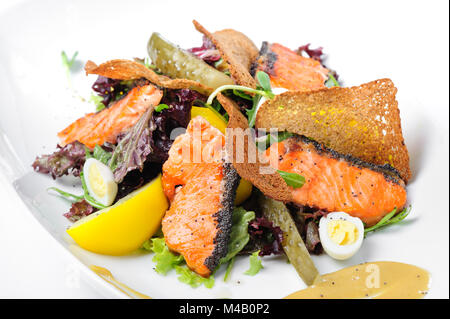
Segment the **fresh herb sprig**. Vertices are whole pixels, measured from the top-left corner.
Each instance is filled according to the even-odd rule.
[[[286,184],[294,188],[300,188],[305,184],[305,180],[304,176],[300,175],[296,173],[293,173],[280,170],[277,170],[277,171],[284,180],[285,180]]]
[[[80,201],[84,199],[84,196],[80,196],[72,194],[73,193],[66,192],[62,190],[55,187],[50,187],[46,190],[49,191],[54,191],[58,193],[60,195],[64,197],[73,202],[75,202]]]
[[[328,78],[326,82],[325,81],[325,86],[330,87],[340,87],[340,85],[339,83],[331,72],[328,73]]]
[[[62,64],[66,71],[66,74],[70,82],[70,73],[75,61],[78,54],[78,51],[75,52],[70,59],[68,57],[65,51],[63,51],[61,52]]]
[[[409,206],[396,215],[397,209],[398,208],[394,208],[391,212],[386,215],[375,225],[368,228],[365,228],[364,233],[365,236],[370,232],[374,231],[383,227],[397,223],[401,221],[407,217],[411,210],[411,206]]]
[[[157,105],[154,109],[155,112],[160,112],[164,110],[165,109],[169,109],[170,107],[166,104],[161,104]]]
[[[256,77],[260,85],[255,89],[239,85],[225,85],[218,88],[208,97],[206,104],[211,105],[216,97],[220,92],[228,90],[232,90],[234,94],[242,98],[247,99],[253,99],[253,105],[252,110],[247,111],[247,116],[249,113],[254,114],[260,98],[263,97],[270,99],[274,97],[274,95],[271,89],[269,76],[264,71],[257,71]],[[253,98],[246,93],[254,94]],[[254,120],[252,124],[250,127],[254,127]]]

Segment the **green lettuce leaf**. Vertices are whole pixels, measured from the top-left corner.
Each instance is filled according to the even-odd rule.
[[[176,266],[175,269],[177,274],[179,275],[178,278],[179,281],[187,284],[194,288],[195,288],[203,284],[206,288],[211,288],[213,287],[215,282],[214,277],[212,274],[209,278],[205,278],[197,274],[185,266]]]
[[[246,211],[243,207],[239,207],[234,209],[232,217],[232,225],[229,244],[228,247],[228,252],[226,256],[221,259],[221,264],[229,261],[239,253],[245,246],[248,242],[250,238],[248,231],[248,225],[251,220],[255,219],[255,213],[252,211]]]
[[[98,160],[104,164],[107,166],[112,156],[112,153],[105,150],[100,146],[98,145],[96,145],[92,153],[86,148],[86,159],[90,158],[94,158]]]
[[[250,257],[250,267],[244,274],[246,275],[253,276],[255,275],[263,268],[261,260],[259,257],[259,251],[255,251]]]
[[[183,256],[171,253],[165,243],[164,238],[151,238],[152,244],[151,250],[155,253],[155,255],[152,260],[156,263],[155,269],[159,274],[166,275],[169,271],[173,269],[184,261]]]

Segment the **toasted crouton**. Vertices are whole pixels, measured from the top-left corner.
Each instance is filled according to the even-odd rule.
[[[228,129],[237,129],[234,135],[226,133],[226,148],[228,156],[237,172],[242,178],[248,180],[266,195],[274,199],[285,202],[292,202],[292,193],[285,181],[275,170],[270,167],[269,163],[265,160],[265,156],[257,150],[255,142],[247,135],[241,136],[238,135],[248,128],[248,121],[240,111],[238,107],[232,100],[219,93],[218,99],[229,115]],[[236,140],[241,137],[244,139],[244,144],[240,148]],[[256,154],[256,161],[253,161],[252,156]],[[266,173],[261,173],[264,169]],[[242,157],[243,161],[238,160]]]
[[[229,65],[229,70],[232,78],[237,84],[253,88],[256,88],[256,82],[250,73],[251,66],[258,56],[258,50],[254,43],[246,36],[242,33],[231,29],[227,29],[211,33],[196,21],[194,19],[193,23],[196,29],[210,39],[220,53],[225,62]]]
[[[395,95],[397,91],[391,79],[381,79],[358,86],[345,88],[338,87],[321,89],[307,92],[293,91],[286,92],[263,104],[258,111],[256,119],[256,128],[276,128],[282,131],[287,131],[308,137],[322,143],[340,153],[351,155],[364,161],[379,165],[389,164],[398,171],[403,180],[407,183],[411,176],[408,151],[406,147],[402,133],[400,115]]]
[[[98,66],[93,62],[89,60],[85,66],[85,70],[86,74],[94,74],[120,80],[132,80],[141,78],[145,78],[152,83],[164,88],[177,89],[191,89],[206,95],[212,93],[213,89],[195,81],[187,79],[172,79],[163,75],[159,75],[142,64],[134,61],[121,59],[116,59],[105,62]]]

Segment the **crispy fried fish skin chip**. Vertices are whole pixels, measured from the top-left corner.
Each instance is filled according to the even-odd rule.
[[[258,50],[254,43],[246,36],[242,33],[231,29],[227,29],[211,33],[205,29],[202,25],[195,20],[192,21],[196,29],[210,39],[221,54],[221,56],[229,66],[229,70],[232,78],[237,84],[253,88],[256,88],[256,82],[250,73],[251,66],[258,56]]]
[[[292,202],[292,193],[284,180],[270,165],[266,159],[266,157],[257,150],[256,145],[249,133],[248,121],[239,110],[238,106],[233,101],[221,94],[216,97],[229,115],[226,138],[226,151],[233,166],[242,178],[248,180],[266,195],[274,199],[285,202]]]
[[[400,113],[396,99],[397,90],[390,79],[381,79],[358,86],[346,88],[337,87],[305,92],[295,91],[286,92],[266,102],[259,108],[256,120],[256,128],[275,128],[306,136],[333,149],[339,153],[351,155],[364,161],[379,165],[389,164],[397,170],[404,181],[407,182],[411,176],[409,164],[409,156],[402,133]]]
[[[172,79],[166,76],[159,75],[142,64],[134,61],[122,59],[116,59],[105,62],[98,66],[93,61],[87,61],[85,67],[86,75],[91,74],[95,74],[118,80],[130,80],[142,78],[145,78],[152,83],[164,88],[177,89],[189,89],[194,90],[206,95],[212,93],[213,89],[195,81],[186,79]]]
[[[272,86],[285,88],[289,90],[308,90],[317,89],[325,87],[324,83],[328,77],[329,70],[323,67],[320,62],[311,58],[304,57],[289,49],[277,43],[270,44],[266,42],[263,42],[259,56],[252,67],[256,70],[261,70],[269,74]]]

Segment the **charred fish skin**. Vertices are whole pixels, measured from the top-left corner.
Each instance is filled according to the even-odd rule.
[[[223,173],[224,177],[222,183],[223,191],[221,201],[222,208],[213,216],[216,218],[218,231],[213,242],[215,246],[211,255],[205,260],[204,265],[212,272],[219,265],[221,258],[225,257],[228,252],[228,244],[229,242],[232,224],[232,216],[234,208],[234,203],[236,196],[236,192],[240,181],[240,177],[234,168],[231,163],[223,162]]]
[[[270,48],[268,41],[264,41],[259,52],[259,57],[265,57],[264,63],[264,67],[263,71],[269,74],[273,74],[274,67],[277,60],[277,54],[271,51]],[[257,60],[252,63],[250,70],[250,74],[254,77],[258,68],[260,65],[258,60]]]
[[[390,181],[403,187],[405,187],[405,184],[401,177],[399,172],[393,167],[387,163],[383,165],[379,165],[366,162],[360,159],[348,154],[343,154],[336,151],[328,147],[323,144],[304,136],[300,135],[294,135],[294,136],[286,140],[286,144],[287,148],[286,153],[289,153],[291,151],[301,150],[300,143],[312,146],[317,153],[322,156],[327,156],[334,159],[344,161],[350,165],[356,167],[369,169],[376,172],[383,174],[386,180]]]

